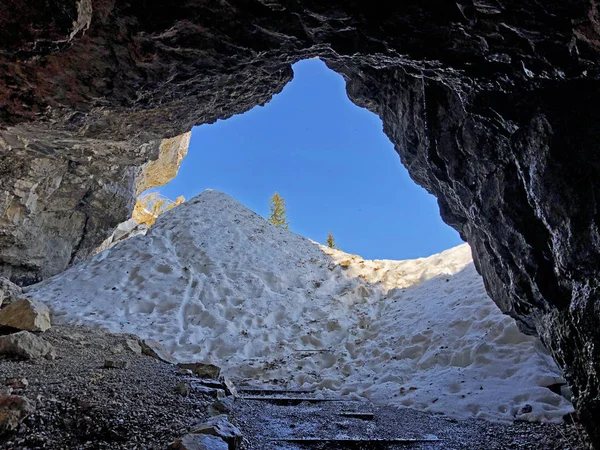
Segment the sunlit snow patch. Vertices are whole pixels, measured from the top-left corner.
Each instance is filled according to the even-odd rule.
[[[113,332],[128,332],[160,341],[181,361],[206,360],[222,366],[226,374],[234,379],[255,382],[276,382],[280,385],[314,387],[454,416],[506,420],[519,419],[557,421],[573,410],[571,404],[545,387],[562,381],[560,371],[537,339],[520,333],[512,319],[502,314],[484,291],[483,283],[473,266],[469,249],[466,244],[427,258],[405,261],[363,261],[360,257],[322,247],[287,230],[277,228],[236,201],[217,191],[208,191],[161,216],[146,236],[137,236],[120,243],[105,252],[31,288],[28,295],[50,304],[57,322],[105,326]]]

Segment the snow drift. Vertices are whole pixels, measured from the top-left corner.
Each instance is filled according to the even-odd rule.
[[[28,295],[51,306],[56,322],[104,326],[114,332],[127,332],[162,342],[179,361],[202,360],[222,365],[226,374],[241,383],[267,382],[290,386],[311,387],[429,411],[443,412],[456,417],[475,417],[493,420],[527,420],[558,421],[573,409],[570,403],[544,386],[564,382],[558,368],[537,339],[520,333],[514,321],[501,313],[484,291],[483,283],[473,267],[470,250],[466,244],[427,258],[405,261],[364,261],[360,257],[325,248],[289,231],[277,228],[227,195],[214,191],[207,191],[162,216],[146,235],[133,237],[51,279],[30,288]]]

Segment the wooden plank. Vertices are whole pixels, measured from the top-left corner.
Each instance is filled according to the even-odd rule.
[[[424,443],[432,443],[439,442],[439,439],[401,438],[358,438],[354,439],[350,438],[342,439],[301,438],[300,438],[291,438],[287,439],[274,439],[270,442],[275,442],[295,444],[325,450],[331,449],[358,450],[362,450],[367,449],[371,450],[386,449],[392,446],[411,446]]]
[[[374,413],[368,412],[342,412],[337,414],[340,416],[350,418],[354,418],[364,420],[373,420],[375,416]]]
[[[192,379],[191,382],[192,385],[196,384],[197,385],[201,385],[209,388],[226,390],[226,388],[224,384],[218,380],[210,379]]]
[[[290,397],[282,397],[260,396],[246,396],[237,398],[241,400],[256,401],[262,401],[278,405],[294,406],[304,402],[310,403],[333,402],[337,402],[350,403],[350,402],[367,403],[359,400],[349,400],[333,398],[312,398]]]
[[[237,388],[238,393],[242,393],[250,395],[268,395],[268,396],[284,394],[288,394],[288,396],[291,394],[312,394],[317,391],[314,389],[300,389],[296,390],[278,389],[271,389],[249,388]]]

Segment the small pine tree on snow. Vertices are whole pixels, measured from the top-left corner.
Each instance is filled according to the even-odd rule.
[[[286,208],[284,199],[276,191],[270,199],[270,215],[268,220],[274,225],[285,229],[289,229],[289,223],[286,217]]]
[[[329,248],[335,249],[337,248],[337,244],[336,246],[335,241],[331,232],[329,232],[328,235],[326,242],[326,243]]]

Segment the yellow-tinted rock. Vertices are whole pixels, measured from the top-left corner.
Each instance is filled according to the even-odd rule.
[[[186,200],[182,197],[178,197],[175,201],[165,198],[154,192],[141,195],[145,190],[167,184],[170,181],[177,175],[180,165],[187,153],[191,135],[191,131],[172,138],[162,140],[160,147],[158,159],[149,162],[142,166],[140,174],[137,179],[136,189],[138,197],[132,213],[132,218],[140,224],[144,224],[148,226],[153,225],[159,215],[167,210],[184,202]]]
[[[186,156],[191,135],[191,131],[172,138],[162,140],[158,159],[146,163],[142,168],[142,172],[138,179],[137,186],[137,195],[148,189],[164,185],[173,179],[177,175],[182,159]]]
[[[140,224],[144,224],[148,227],[152,225],[161,214],[185,202],[185,198],[183,196],[177,197],[175,201],[163,196],[156,192],[151,192],[138,197],[131,217]]]

